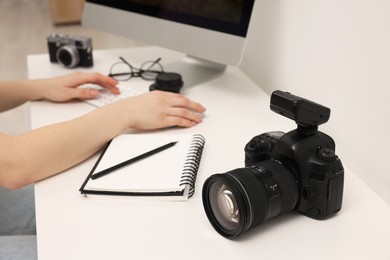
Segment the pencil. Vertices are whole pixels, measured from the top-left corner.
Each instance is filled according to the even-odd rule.
[[[178,142],[171,142],[169,143],[142,154],[130,159],[113,166],[91,175],[91,179],[96,179],[106,175],[118,169],[128,165],[132,163],[136,162],[151,156],[167,149],[175,145]]]

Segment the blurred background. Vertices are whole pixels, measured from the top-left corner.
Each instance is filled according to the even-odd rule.
[[[61,33],[87,36],[93,39],[93,49],[118,48],[145,45],[142,43],[134,41],[118,36],[82,27],[80,21],[84,0],[0,0],[0,81],[8,80],[27,79],[27,66],[26,57],[30,54],[39,54],[47,52],[47,44],[46,37],[52,33]],[[9,111],[0,113],[0,131],[12,134],[22,133],[30,128],[29,117],[28,104]],[[6,126],[3,122],[7,122]]]

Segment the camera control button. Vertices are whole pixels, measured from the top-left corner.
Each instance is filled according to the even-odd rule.
[[[306,185],[303,190],[302,193],[303,198],[306,200],[311,200],[315,199],[317,195],[317,191],[315,187],[311,185]]]
[[[328,162],[331,162],[335,160],[336,158],[335,152],[331,149],[327,148],[320,148],[317,153],[317,157],[321,160]]]
[[[309,209],[308,214],[313,217],[317,217],[320,216],[321,212],[320,209],[313,207]]]

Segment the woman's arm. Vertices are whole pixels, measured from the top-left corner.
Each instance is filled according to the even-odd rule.
[[[27,80],[8,81],[0,82],[0,112],[19,106],[27,101],[43,99],[58,102],[64,102],[76,98],[87,99],[96,98],[99,94],[97,90],[85,88],[76,88],[79,86],[86,83],[90,83],[97,84],[109,90],[115,94],[119,94],[118,88],[116,87],[117,81],[111,78],[98,73],[83,73],[78,72],[63,76],[47,79]]]
[[[201,105],[188,99],[181,95],[167,92],[154,91],[143,95],[126,99],[100,108],[84,116],[65,122],[40,128],[18,136],[10,136],[0,133],[0,185],[12,189],[16,189],[28,184],[41,180],[58,173],[79,163],[98,151],[104,144],[127,128],[146,129],[155,129],[173,126],[191,127],[202,121],[197,114],[206,111]]]

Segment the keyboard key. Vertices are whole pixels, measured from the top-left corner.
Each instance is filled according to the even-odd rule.
[[[113,94],[107,90],[103,89],[100,90],[100,97],[99,97],[95,99],[83,100],[86,102],[97,107],[101,107],[126,98],[139,95],[145,93],[145,92],[126,86],[121,86],[119,85],[118,87],[120,91],[120,94],[118,95]]]

